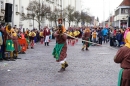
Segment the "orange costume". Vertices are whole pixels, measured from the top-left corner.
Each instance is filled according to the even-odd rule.
[[[21,33],[19,39],[18,40],[19,44],[21,47],[20,51],[21,53],[25,53],[25,52],[27,49],[27,42],[25,38],[23,33]]]

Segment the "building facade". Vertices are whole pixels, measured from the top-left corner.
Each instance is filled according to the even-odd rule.
[[[128,19],[130,12],[130,0],[123,0],[121,4],[119,5],[115,11],[114,24],[115,27],[124,28],[126,28],[128,24]]]
[[[5,3],[9,3],[13,4],[14,7],[12,8],[15,10],[12,10],[13,14],[12,15],[12,20],[11,24],[12,26],[16,25],[18,29],[19,28],[27,28],[31,30],[32,28],[33,30],[33,25],[34,23],[34,28],[38,28],[38,23],[34,21],[34,22],[33,24],[33,20],[27,20],[21,21],[21,16],[18,14],[21,13],[27,14],[30,13],[26,10],[28,6],[30,1],[33,1],[31,0],[0,0],[0,5],[1,3],[0,10],[1,8],[0,13],[0,20],[4,18],[5,8]],[[80,5],[81,6],[80,2],[81,4],[80,0],[36,0],[40,2],[40,3],[47,4],[45,5],[50,6],[52,12],[55,8],[63,10],[65,8],[69,5],[73,6],[75,9],[76,10],[80,11],[81,9]],[[43,18],[43,23],[42,21],[41,28],[43,28],[45,26],[52,27],[56,24],[52,22],[50,22],[47,18]],[[68,27],[67,22],[65,26]]]

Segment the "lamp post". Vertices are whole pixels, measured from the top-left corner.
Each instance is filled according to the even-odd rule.
[[[13,10],[12,21],[12,26],[14,26],[14,17],[15,11],[14,13],[15,5],[15,0],[13,0]]]

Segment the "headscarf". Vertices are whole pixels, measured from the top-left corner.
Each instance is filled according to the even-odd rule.
[[[89,28],[87,28],[86,27],[85,32],[91,32]]]
[[[63,25],[59,24],[59,28],[60,26],[62,30],[62,33],[65,33],[66,31],[65,27]]]
[[[66,32],[66,28],[62,25],[63,31],[64,34]]]
[[[124,34],[124,39],[126,39],[126,36],[129,31],[130,31],[130,27],[128,27]]]
[[[126,42],[125,46],[129,48],[130,48],[130,32],[127,32],[125,42]]]

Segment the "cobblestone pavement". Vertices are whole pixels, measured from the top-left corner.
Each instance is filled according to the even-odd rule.
[[[82,47],[81,41],[74,46],[68,46],[68,54],[67,58],[69,66],[66,70],[65,72],[61,73],[56,72],[60,69],[60,64],[56,62],[52,55],[52,51],[55,44],[55,43],[54,39],[50,44],[50,46],[46,47],[44,45],[38,44],[35,45],[35,49],[30,49],[23,55],[19,55],[20,58],[23,58],[14,62],[8,61],[10,62],[6,61],[0,62],[0,86],[117,86],[117,82],[118,72],[120,68],[120,66],[119,65],[114,63],[113,60],[115,53],[116,55],[117,50],[109,47],[104,47],[106,46],[110,46],[107,44],[102,44],[105,46],[91,46],[89,49],[89,51],[81,51],[81,47]]]

